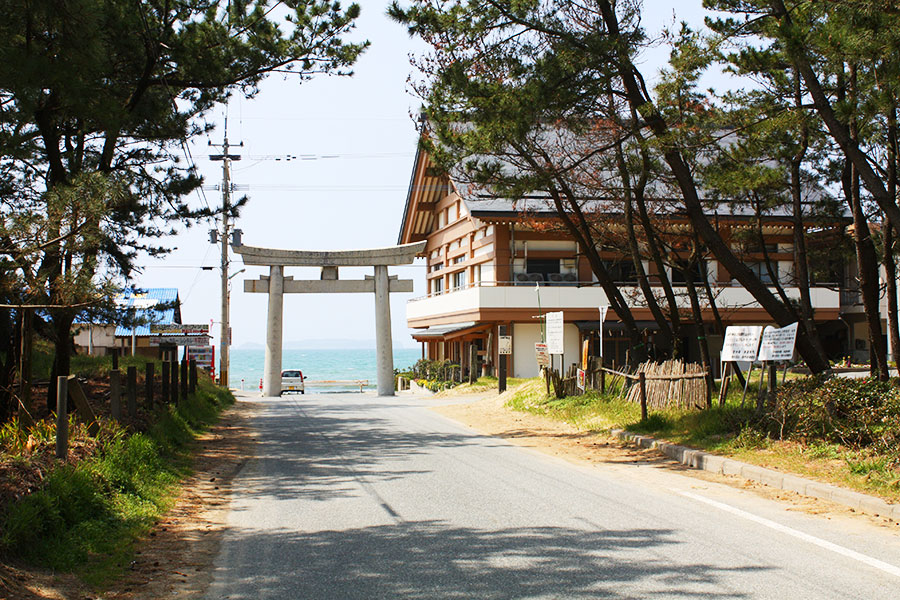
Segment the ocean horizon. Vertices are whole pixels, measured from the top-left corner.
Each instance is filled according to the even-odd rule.
[[[357,385],[317,385],[315,381],[345,381],[368,380],[368,389],[375,389],[377,382],[376,352],[374,348],[349,348],[345,349],[283,349],[282,354],[282,370],[300,369],[308,380],[305,388],[311,392],[335,392],[353,390],[359,390]],[[230,352],[230,362],[229,385],[234,388],[248,390],[259,389],[259,383],[263,376],[265,349],[245,348],[232,348]],[[404,369],[415,364],[421,357],[421,350],[417,348],[393,348],[394,369]]]

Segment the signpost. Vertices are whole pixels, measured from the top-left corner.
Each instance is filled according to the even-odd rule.
[[[725,365],[719,396],[719,404],[723,407],[733,371],[738,375],[741,371],[736,361],[747,361],[751,363],[751,367],[744,384],[744,396],[746,392],[753,363],[756,359],[763,327],[760,326],[730,326],[726,328],[720,359]]]
[[[602,360],[603,354],[603,324],[608,311],[609,307],[608,305],[599,306],[600,316],[600,331],[599,350],[599,354]]]
[[[766,394],[764,390],[763,381],[767,371],[766,366],[768,366],[768,388],[769,394],[774,394],[776,387],[776,367],[774,363],[778,361],[791,361],[793,357],[798,327],[798,323],[796,322],[782,328],[767,326],[763,332],[757,359],[764,364],[760,378],[757,402],[757,410],[761,411],[764,405]]]
[[[553,354],[560,355],[564,354],[564,314],[561,310],[557,312],[550,312],[545,314],[547,334],[547,347],[549,354]]]
[[[189,346],[200,346],[209,347],[210,337],[207,335],[171,335],[169,336],[161,336],[148,338],[150,345],[155,346],[166,345]]]
[[[500,325],[498,329],[498,335],[499,375],[498,389],[499,393],[505,392],[507,385],[507,356],[512,355],[512,336],[507,335],[508,329],[506,325]]]
[[[194,360],[197,366],[211,372],[213,364],[213,356],[212,347],[208,345],[188,345],[186,349],[189,360]]]
[[[548,345],[544,343],[535,343],[535,351],[536,359],[538,366],[543,367],[549,366],[550,362],[550,354],[548,350]]]
[[[793,359],[795,345],[798,328],[798,323],[794,323],[782,328],[777,328],[770,326],[766,327],[763,333],[759,349],[758,360],[763,361],[789,361]]]
[[[153,334],[176,334],[180,335],[205,334],[209,333],[209,324],[184,324],[172,323],[170,324],[150,324],[150,332]]]

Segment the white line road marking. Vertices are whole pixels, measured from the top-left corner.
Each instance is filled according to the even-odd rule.
[[[712,500],[690,492],[675,490],[682,495],[718,508],[724,511],[765,526],[844,556],[866,564],[889,574],[900,577],[900,567],[895,566],[811,535],[720,502]]]

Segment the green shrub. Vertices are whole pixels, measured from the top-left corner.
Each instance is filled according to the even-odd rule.
[[[0,555],[19,557],[36,564],[62,570],[75,570],[97,583],[120,570],[132,548],[133,540],[145,532],[172,502],[174,486],[184,473],[188,455],[185,451],[197,432],[215,421],[220,410],[234,401],[229,392],[201,379],[198,392],[177,406],[163,407],[157,414],[157,421],[148,432],[130,434],[116,422],[102,420],[100,432],[92,442],[97,447],[94,455],[75,466],[61,464],[52,469],[41,488],[8,506],[0,516]],[[12,445],[20,443],[21,436],[5,429],[0,432],[0,441]],[[27,432],[33,436],[43,436],[45,432],[41,429]]]
[[[775,406],[768,415],[773,435],[782,438],[797,438],[807,440],[820,440],[840,444],[853,449],[869,448],[890,455],[895,461],[900,459],[900,392],[894,384],[867,378],[863,379],[834,378],[825,380],[817,377],[788,382],[777,391]]]

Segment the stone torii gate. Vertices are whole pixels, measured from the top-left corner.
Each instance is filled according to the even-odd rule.
[[[426,241],[406,245],[366,250],[316,251],[272,249],[233,244],[234,251],[242,256],[244,265],[269,266],[269,275],[256,280],[244,280],[244,292],[268,293],[267,334],[263,383],[263,395],[268,396],[278,395],[281,388],[283,318],[283,293],[375,293],[376,362],[378,396],[394,395],[392,343],[389,292],[413,292],[413,280],[400,280],[388,274],[388,266],[411,264],[416,256],[425,249]],[[320,280],[296,280],[283,274],[285,266],[305,266],[322,267]],[[374,275],[361,280],[340,280],[338,268],[350,266],[374,266]]]

